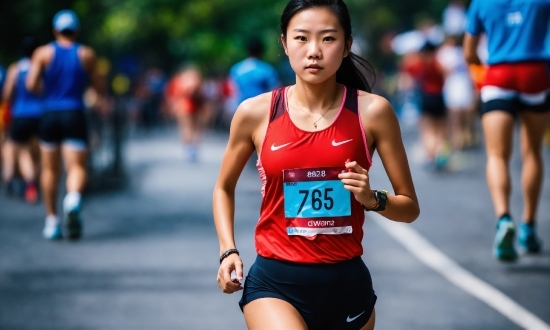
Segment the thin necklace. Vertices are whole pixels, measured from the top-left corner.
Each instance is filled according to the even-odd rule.
[[[332,102],[331,104],[319,119],[317,119],[314,123],[313,121],[313,126],[316,130],[317,128],[317,122],[319,122],[326,114],[329,110],[333,108],[334,103],[336,99],[336,97],[335,97]],[[295,97],[295,89],[294,91],[293,98],[295,103],[299,110],[300,110],[305,113],[308,117],[311,117],[311,113],[309,113],[303,110],[299,105]]]

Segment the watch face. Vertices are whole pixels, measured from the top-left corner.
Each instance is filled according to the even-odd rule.
[[[385,191],[376,191],[375,196],[377,200],[379,205],[377,209],[379,211],[385,210],[386,205],[387,201],[387,192]]]

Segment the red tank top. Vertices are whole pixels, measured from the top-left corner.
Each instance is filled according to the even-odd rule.
[[[356,201],[352,193],[343,189],[343,185],[335,176],[345,169],[346,160],[356,160],[363,168],[370,169],[371,161],[362,124],[358,112],[358,93],[356,89],[345,88],[344,99],[337,115],[329,127],[320,131],[310,132],[297,128],[291,120],[287,109],[286,87],[273,91],[270,112],[270,119],[257,165],[263,185],[262,190],[263,197],[260,216],[256,229],[255,242],[257,253],[263,257],[302,263],[332,263],[350,259],[363,254],[362,246],[364,215],[363,205]],[[348,213],[340,209],[335,211],[334,205],[343,206],[348,209]],[[293,216],[293,212],[298,214],[296,209],[307,210],[298,216]]]

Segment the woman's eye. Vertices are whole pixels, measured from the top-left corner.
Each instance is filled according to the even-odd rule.
[[[324,40],[325,41],[332,41],[336,39],[330,36],[329,37],[325,37]]]
[[[306,41],[307,39],[303,36],[296,36],[295,39],[301,41]]]

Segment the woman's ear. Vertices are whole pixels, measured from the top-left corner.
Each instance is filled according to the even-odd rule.
[[[351,51],[351,49],[353,42],[353,37],[349,36],[351,37],[346,41],[346,44],[344,52],[344,58],[348,56]]]
[[[284,35],[282,34],[281,33],[280,40],[281,38],[281,43],[284,49],[286,55],[288,56],[287,46],[286,43],[286,39]]]

